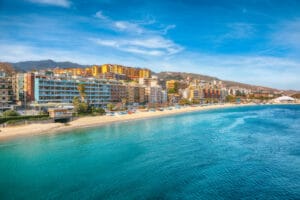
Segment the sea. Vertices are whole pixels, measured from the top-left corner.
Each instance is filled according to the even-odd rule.
[[[181,114],[157,118],[117,123],[99,127],[79,129],[62,133],[31,136],[4,141],[0,141],[0,199],[122,199],[232,199],[300,199],[300,105],[258,105],[254,106],[235,107]]]

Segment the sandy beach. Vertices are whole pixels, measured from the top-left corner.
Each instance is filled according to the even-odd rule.
[[[34,124],[18,126],[2,128],[0,128],[1,132],[0,133],[0,140],[5,140],[17,137],[31,136],[34,135],[54,133],[63,132],[67,131],[81,128],[94,127],[105,125],[112,123],[123,122],[135,120],[148,119],[146,118],[160,117],[177,114],[190,112],[194,112],[203,110],[207,110],[223,108],[238,106],[244,106],[246,105],[229,104],[225,104],[221,105],[211,105],[200,107],[202,106],[192,107],[182,107],[179,109],[166,110],[162,111],[148,112],[141,112],[139,111],[133,114],[120,115],[110,116],[94,116],[82,117],[72,121],[67,124],[67,125],[60,123]],[[248,105],[252,104],[247,104]]]

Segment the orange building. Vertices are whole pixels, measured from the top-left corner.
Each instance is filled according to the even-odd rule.
[[[54,69],[53,72],[56,74],[68,74],[74,76],[89,76],[98,77],[101,75],[102,78],[106,73],[111,74],[124,75],[130,79],[147,78],[151,77],[151,71],[147,69],[135,68],[131,67],[127,67],[120,65],[105,64],[101,66],[97,65],[94,65],[90,67],[84,68],[67,68],[63,69],[59,68]]]
[[[34,101],[34,85],[35,75],[32,73],[27,73],[25,74],[24,75],[24,92],[25,100],[28,101]]]

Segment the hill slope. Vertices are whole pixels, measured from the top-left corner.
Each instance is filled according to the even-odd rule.
[[[31,61],[27,61],[14,63],[9,63],[18,71],[28,71],[38,69],[45,69],[58,67],[61,68],[82,68],[87,66],[85,65],[81,65],[76,63],[68,62],[56,62],[52,60],[48,59],[50,60]]]
[[[277,89],[260,86],[259,86],[242,83],[232,81],[222,80],[216,77],[192,73],[178,72],[160,72],[158,73],[152,73],[157,76],[158,76],[159,79],[172,80],[170,79],[176,80],[185,79],[188,77],[192,78],[193,79],[198,79],[207,81],[218,80],[216,81],[221,80],[227,87],[231,87],[236,86],[248,89],[257,89],[259,88],[264,90],[279,91],[281,91]]]

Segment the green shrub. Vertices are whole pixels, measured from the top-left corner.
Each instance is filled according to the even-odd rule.
[[[8,117],[19,116],[20,114],[14,110],[8,110],[4,112],[3,115],[4,117]]]
[[[4,117],[0,117],[0,124],[3,123],[10,121],[17,120],[19,121],[24,120],[40,120],[49,119],[49,115],[27,115],[25,116],[14,116]]]

